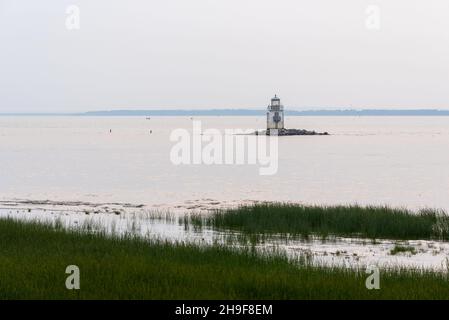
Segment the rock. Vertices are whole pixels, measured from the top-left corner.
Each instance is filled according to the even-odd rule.
[[[278,136],[286,136],[305,135],[329,135],[329,133],[328,132],[324,132],[322,133],[314,131],[310,131],[303,129],[287,129],[283,128],[285,129],[278,129]],[[265,130],[267,131],[257,132],[255,133],[257,134],[263,134],[270,135],[270,130]]]

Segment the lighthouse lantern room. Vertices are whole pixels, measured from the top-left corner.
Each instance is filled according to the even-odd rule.
[[[284,112],[283,107],[280,103],[280,99],[279,99],[276,94],[271,100],[271,105],[268,106],[267,111],[267,130],[270,134],[271,132],[272,131],[276,131],[280,129],[284,129]]]

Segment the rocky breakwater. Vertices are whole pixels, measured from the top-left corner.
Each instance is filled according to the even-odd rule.
[[[310,131],[303,129],[288,129],[285,128],[281,129],[271,129],[258,132],[256,132],[256,134],[265,135],[270,135],[287,136],[308,135],[308,136],[313,135],[329,135],[329,133],[327,132],[322,132]]]

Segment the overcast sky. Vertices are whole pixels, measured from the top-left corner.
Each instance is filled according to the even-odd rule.
[[[267,105],[271,96],[278,93],[287,107],[298,109],[336,108],[340,107],[363,108],[449,108],[449,0],[439,0],[187,0],[0,0],[0,112],[65,112],[112,109],[173,108],[259,108]],[[68,5],[75,5],[80,9],[79,29],[68,29],[66,23],[72,28],[77,22],[66,12]]]

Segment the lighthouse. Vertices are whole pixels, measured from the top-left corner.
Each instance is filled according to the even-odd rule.
[[[267,133],[270,134],[277,134],[279,129],[284,129],[284,112],[283,107],[280,103],[280,99],[279,99],[276,94],[271,100],[271,104],[268,106],[267,111]]]

